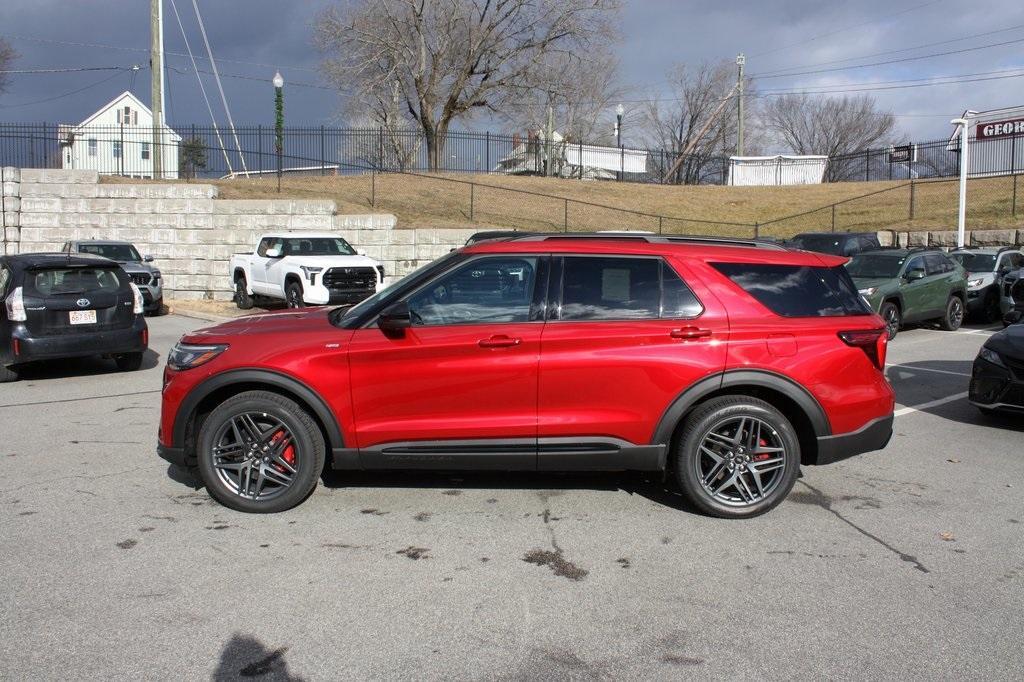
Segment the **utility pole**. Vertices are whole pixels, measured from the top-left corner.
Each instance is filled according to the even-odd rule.
[[[738,124],[737,143],[736,156],[743,156],[744,152],[744,76],[745,56],[741,53],[736,58],[736,63],[738,67],[737,94],[737,104]]]
[[[163,110],[164,89],[163,66],[163,29],[162,0],[151,0],[150,16],[151,28],[151,107],[153,119],[152,128],[152,148],[151,161],[153,168],[153,178],[158,179],[163,175],[162,152],[164,119]],[[126,152],[122,148],[122,156]]]
[[[552,157],[553,151],[553,134],[554,130],[553,117],[553,107],[551,103],[551,98],[549,93],[547,112],[547,121],[545,135],[545,160],[544,177],[550,177],[553,169]]]

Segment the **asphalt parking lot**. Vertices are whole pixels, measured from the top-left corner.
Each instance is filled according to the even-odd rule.
[[[161,367],[166,353],[182,333],[205,322],[174,315],[150,320],[152,350],[142,371],[122,375],[100,359],[32,369],[21,382],[0,386],[0,547],[0,675],[3,679],[102,678],[176,679],[477,678],[489,679],[706,677],[745,679],[819,678],[1015,679],[1024,667],[1020,635],[1024,621],[1024,420],[984,418],[965,401],[971,361],[991,330],[975,327],[952,333],[920,328],[902,332],[890,347],[887,373],[898,394],[896,432],[889,448],[828,467],[806,468],[788,501],[765,517],[731,522],[697,516],[682,507],[672,487],[636,474],[553,476],[383,474],[331,475],[299,509],[273,516],[250,516],[223,509],[155,455]]]

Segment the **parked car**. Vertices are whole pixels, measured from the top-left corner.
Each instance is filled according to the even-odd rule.
[[[1003,312],[1001,298],[1003,279],[1009,273],[1024,267],[1024,255],[1018,247],[969,247],[950,252],[950,257],[959,262],[968,272],[967,304],[968,314],[972,315],[989,322],[1001,319]]]
[[[887,344],[884,322],[860,298],[840,259],[757,242],[706,238],[524,235],[513,239],[486,242],[451,253],[353,307],[244,318],[186,334],[168,356],[164,382],[158,453],[176,465],[197,466],[211,496],[231,508],[251,512],[278,512],[297,505],[313,490],[326,458],[334,469],[640,470],[673,471],[687,499],[706,514],[746,518],[768,511],[788,494],[802,465],[826,464],[885,446],[892,433],[894,394],[883,374]]]
[[[1024,412],[1024,324],[1019,323],[1019,316],[1017,322],[990,337],[984,344],[974,362],[969,389],[969,400],[984,413],[989,414],[995,412]]]
[[[1003,326],[1016,322],[1013,318],[1015,312],[1024,312],[1024,268],[1007,273],[1003,278],[1001,285],[1000,307],[1003,317]]]
[[[788,246],[804,250],[842,256],[852,256],[860,252],[879,250],[881,246],[876,233],[872,232],[860,233],[802,233],[785,242]]]
[[[27,362],[96,355],[113,358],[120,370],[132,371],[140,368],[148,342],[148,329],[143,313],[142,293],[117,263],[102,257],[54,253],[46,254],[31,253],[0,257],[0,297],[5,302],[0,314],[0,382],[17,380],[20,369]]]
[[[309,305],[356,303],[370,296],[384,283],[384,268],[376,261],[359,253],[344,239],[335,233],[325,232],[286,232],[262,235],[253,254],[237,254],[230,259],[230,270],[235,289],[235,302],[240,309],[251,309],[255,298],[285,299],[289,308],[299,308]]]
[[[162,275],[159,269],[152,265],[154,258],[150,255],[141,256],[132,242],[107,240],[77,240],[66,242],[62,248],[62,253],[98,255],[117,262],[125,271],[143,295],[145,314],[160,314],[163,307]]]
[[[941,250],[918,248],[914,249],[888,249],[862,253],[852,258],[846,267],[858,289],[872,309],[878,312],[885,321],[890,341],[894,338],[903,324],[935,320],[944,330],[956,330],[962,325],[967,298],[966,270]]]

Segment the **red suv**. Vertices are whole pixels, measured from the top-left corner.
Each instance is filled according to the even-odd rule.
[[[334,469],[565,470],[673,470],[686,497],[701,511],[723,517],[748,517],[770,510],[789,493],[802,465],[824,464],[886,446],[892,432],[894,395],[883,374],[887,339],[883,321],[866,306],[843,267],[845,258],[792,250],[770,243],[721,239],[599,235],[527,235],[488,241],[454,251],[353,307],[249,316],[186,335],[169,355],[164,380],[159,452],[169,462],[198,468],[210,494],[228,507],[249,512],[276,512],[296,506],[312,492],[327,460]]]

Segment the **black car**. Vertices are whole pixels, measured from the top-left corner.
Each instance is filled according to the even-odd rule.
[[[801,233],[786,242],[787,246],[803,250],[842,256],[852,256],[862,252],[879,250],[881,246],[876,233],[872,232],[860,233]]]
[[[986,414],[996,411],[1024,412],[1024,324],[1016,323],[990,337],[983,346],[974,362],[969,390],[969,400]]]
[[[36,253],[0,257],[0,297],[5,302],[0,311],[0,382],[17,380],[20,366],[32,361],[98,355],[114,358],[120,370],[130,371],[139,369],[148,343],[148,328],[143,315],[143,296],[116,262],[98,256]]]

